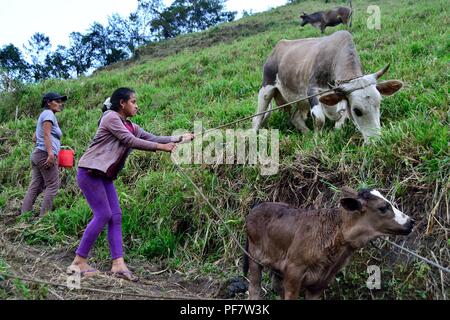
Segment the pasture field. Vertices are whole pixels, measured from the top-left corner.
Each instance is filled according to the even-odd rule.
[[[274,113],[267,124],[268,129],[280,129],[280,170],[275,176],[261,176],[259,167],[247,165],[195,165],[183,167],[221,213],[226,227],[174,166],[169,155],[134,151],[116,183],[123,211],[123,230],[126,259],[138,274],[145,274],[147,263],[171,273],[178,271],[188,280],[209,279],[220,282],[240,275],[242,252],[232,240],[231,232],[244,243],[244,219],[250,207],[259,201],[283,201],[302,207],[334,206],[338,203],[340,187],[347,185],[355,188],[376,187],[396,203],[400,209],[417,220],[417,227],[409,237],[389,238],[444,266],[450,265],[450,245],[449,180],[450,176],[449,135],[449,21],[448,2],[444,0],[417,1],[409,0],[353,1],[354,15],[352,33],[365,73],[375,72],[389,62],[392,66],[383,79],[400,79],[406,84],[403,90],[383,101],[381,106],[382,138],[376,143],[365,146],[361,135],[350,121],[338,132],[329,123],[321,134],[300,134],[289,122],[286,112]],[[137,90],[140,112],[133,120],[148,131],[161,135],[169,135],[177,129],[193,130],[194,121],[200,121],[208,129],[254,114],[257,104],[257,96],[262,80],[262,66],[278,40],[320,36],[320,31],[310,26],[299,27],[299,11],[309,12],[334,6],[320,1],[300,1],[195,34],[188,35],[140,49],[137,58],[97,71],[91,76],[68,81],[52,80],[19,88],[16,93],[0,95],[0,235],[19,250],[22,246],[43,252],[57,248],[67,256],[59,261],[63,269],[72,257],[92,213],[75,182],[76,170],[63,170],[61,189],[55,201],[55,210],[40,220],[28,215],[16,220],[7,218],[19,209],[30,180],[30,154],[33,148],[32,138],[43,92],[51,90],[67,94],[69,98],[65,110],[57,116],[63,132],[62,144],[74,148],[78,159],[89,145],[95,133],[103,101],[119,86],[128,86]],[[357,253],[350,264],[325,293],[325,299],[449,299],[449,275],[378,240],[375,247],[370,246]],[[33,285],[19,281],[3,286],[0,278],[0,298],[48,299],[53,297],[45,285]],[[102,234],[92,254],[94,265],[107,265],[110,258],[106,237]],[[370,264],[381,268],[382,289],[370,291],[366,288],[367,268]],[[381,30],[370,30],[367,26],[369,4],[381,7]],[[15,265],[4,246],[0,245],[0,271],[11,270]],[[327,35],[347,27],[341,26],[326,29]],[[244,129],[251,128],[251,120],[235,126]],[[15,121],[15,106],[19,107],[19,116]]]

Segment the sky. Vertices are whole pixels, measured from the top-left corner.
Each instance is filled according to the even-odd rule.
[[[117,13],[124,17],[126,17],[137,8],[137,0],[0,0],[0,43],[0,47],[12,43],[21,50],[35,32],[43,33],[51,39],[52,49],[56,49],[57,45],[69,46],[69,34],[74,31],[84,33],[93,22],[99,22],[106,26],[108,16]],[[243,10],[258,12],[264,11],[270,8],[286,4],[287,0],[227,0],[227,11],[237,11],[240,15]],[[164,0],[166,4],[170,4],[173,0]]]

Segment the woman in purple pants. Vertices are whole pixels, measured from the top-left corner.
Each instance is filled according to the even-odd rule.
[[[113,182],[124,165],[127,157],[133,149],[152,151],[158,151],[173,152],[176,147],[175,143],[191,140],[195,137],[191,134],[180,136],[156,136],[143,130],[142,128],[127,119],[137,114],[138,108],[135,92],[127,88],[120,88],[115,91],[111,97],[105,103],[104,113],[93,141],[89,148],[81,158],[78,165],[77,181],[94,215],[85,231],[73,262],[69,268],[68,273],[80,272],[83,276],[95,275],[98,271],[89,266],[87,261],[89,253],[103,228],[108,225],[108,238],[112,261],[111,274],[132,281],[138,281],[138,278],[129,271],[124,261],[122,239],[122,214],[116,190]]]

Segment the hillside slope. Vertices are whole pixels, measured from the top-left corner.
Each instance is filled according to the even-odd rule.
[[[376,186],[396,202],[400,208],[419,222],[413,234],[398,241],[432,260],[448,266],[450,260],[448,230],[450,226],[448,194],[450,172],[448,146],[448,14],[446,1],[376,0],[382,11],[382,30],[369,30],[366,25],[368,1],[353,1],[355,12],[352,31],[358,54],[367,73],[376,71],[390,61],[392,67],[384,79],[401,79],[406,85],[403,91],[382,101],[383,137],[378,143],[365,147],[360,134],[350,122],[340,131],[334,131],[329,124],[320,136],[310,133],[303,136],[288,123],[288,117],[283,111],[273,114],[267,127],[280,129],[280,172],[274,176],[261,176],[259,168],[252,166],[184,166],[186,170],[221,213],[229,228],[225,227],[172,164],[168,155],[134,152],[116,184],[124,214],[123,225],[124,243],[128,260],[153,262],[163,267],[222,280],[240,273],[238,261],[242,255],[228,230],[244,241],[243,221],[250,207],[259,200],[282,201],[305,207],[336,205],[340,187],[347,185],[356,188]],[[204,128],[212,128],[254,113],[265,60],[278,40],[320,36],[320,31],[309,26],[301,28],[298,21],[299,11],[309,12],[331,6],[321,2],[305,1],[246,18],[199,34],[190,35],[141,49],[138,58],[98,71],[92,76],[70,81],[53,80],[25,87],[15,94],[0,96],[0,214],[6,216],[18,210],[30,180],[29,157],[33,147],[31,139],[42,93],[49,90],[63,92],[70,97],[65,109],[58,117],[63,133],[63,144],[75,148],[78,159],[92,140],[101,112],[101,104],[118,86],[130,86],[138,92],[140,112],[133,121],[155,134],[168,135],[177,129],[193,130],[194,121],[202,121]],[[449,276],[409,256],[404,255],[380,241],[381,250],[370,248],[361,251],[324,296],[329,299],[440,299],[448,297]],[[91,213],[75,182],[75,169],[62,172],[62,187],[55,203],[56,210],[40,221],[28,215],[7,227],[13,231],[12,241],[43,247],[62,246],[71,251],[75,248],[90,217]],[[369,291],[365,284],[368,265],[379,265],[382,271],[383,290]],[[109,260],[107,242],[103,236],[93,253],[94,262],[103,265]],[[14,122],[15,106],[19,106],[19,120]],[[327,28],[326,35],[346,27]],[[251,128],[249,120],[236,127]]]

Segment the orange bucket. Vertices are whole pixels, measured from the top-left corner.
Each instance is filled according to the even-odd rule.
[[[62,147],[58,154],[58,163],[59,167],[68,168],[73,168],[74,164],[74,155],[75,153],[73,149],[66,147]]]

